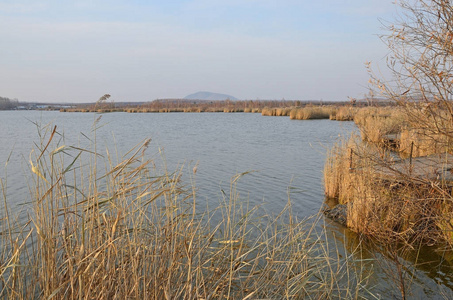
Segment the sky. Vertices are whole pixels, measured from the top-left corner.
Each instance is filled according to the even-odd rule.
[[[148,101],[165,98],[180,98],[199,91],[207,91],[228,94],[242,100],[304,100],[347,101],[348,97],[363,98],[367,91],[368,75],[364,64],[368,61],[385,73],[385,59],[388,51],[378,35],[383,33],[381,20],[390,21],[394,18],[396,8],[392,0],[170,0],[163,1],[121,0],[0,0],[0,96],[31,102],[94,102],[107,92],[116,101]]]

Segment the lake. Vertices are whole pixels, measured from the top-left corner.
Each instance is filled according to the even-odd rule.
[[[153,159],[157,168],[165,167],[171,172],[182,166],[186,167],[187,180],[192,179],[196,184],[198,201],[216,205],[222,198],[222,190],[229,191],[232,176],[239,173],[251,172],[241,178],[237,188],[241,198],[252,206],[258,205],[270,214],[278,214],[291,199],[293,215],[301,219],[317,214],[324,203],[323,170],[327,150],[343,136],[348,136],[357,129],[353,122],[340,122],[325,120],[295,121],[285,117],[264,117],[258,114],[232,113],[174,113],[144,114],[111,113],[103,114],[97,125],[96,135],[99,149],[109,148],[111,152],[124,153],[147,138],[152,140],[146,153],[148,158]],[[92,136],[93,122],[102,115],[90,113],[70,113],[30,111],[1,111],[0,116],[0,177],[7,182],[7,194],[8,204],[14,212],[24,208],[30,200],[29,188],[24,175],[29,174],[29,156],[35,142],[39,141],[37,125],[56,125],[63,144],[84,147],[90,143],[85,136]],[[441,292],[445,290],[446,295],[451,295],[452,280],[449,267],[437,264],[443,257],[429,254],[428,249],[424,265],[416,268],[410,261],[405,262],[415,270],[411,273],[413,285],[415,299],[443,299]],[[399,293],[384,270],[387,266],[378,264],[369,257],[364,264],[366,268],[375,268],[375,274],[370,280],[373,290],[383,299],[398,297]],[[358,239],[355,234],[337,224],[326,220],[318,226],[327,230],[329,240],[346,249]],[[191,170],[196,166],[196,174]]]
[[[289,190],[295,214],[299,217],[306,217],[318,213],[324,198],[322,174],[326,151],[341,135],[348,134],[356,128],[352,122],[335,122],[327,120],[315,120],[307,122],[292,121],[286,117],[263,117],[258,114],[192,113],[150,114],[104,113],[98,125],[104,125],[96,131],[100,150],[106,145],[112,152],[115,147],[119,153],[125,153],[134,146],[147,138],[151,138],[148,154],[161,168],[163,163],[157,152],[161,148],[169,171],[174,171],[176,167],[184,164],[190,169],[197,164],[196,180],[198,191],[198,198],[216,202],[221,195],[220,189],[228,190],[231,177],[238,173],[254,171],[240,180],[239,191],[254,205],[263,204],[267,210],[278,212],[287,204]],[[28,193],[28,188],[23,183],[23,169],[27,166],[33,143],[40,141],[35,123],[57,125],[57,131],[64,133],[66,145],[79,145],[83,147],[87,142],[83,135],[90,136],[93,122],[99,116],[88,113],[72,113],[25,111],[18,112],[0,112],[1,123],[0,138],[0,161],[5,162],[11,154],[8,170],[8,193],[18,201]]]

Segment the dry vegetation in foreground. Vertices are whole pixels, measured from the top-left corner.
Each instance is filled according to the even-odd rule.
[[[186,187],[182,180],[184,168],[171,173],[154,169],[144,154],[151,141],[147,140],[123,156],[115,156],[107,151],[101,154],[97,149],[95,132],[88,147],[66,145],[62,134],[48,125],[40,130],[41,140],[30,156],[32,209],[24,214],[26,219],[19,219],[8,212],[7,181],[1,178],[2,195],[5,207],[1,215],[0,297],[10,299],[237,299],[366,298],[370,297],[363,271],[350,266],[350,256],[342,258],[323,238],[323,233],[316,233],[312,222],[298,222],[292,218],[290,205],[275,218],[261,214],[258,208],[250,208],[240,201],[235,185],[242,175],[233,178],[230,191],[215,209],[203,209],[196,201],[195,187]]]
[[[426,114],[426,105],[417,102],[410,105],[391,107],[368,107],[355,110],[354,120],[360,131],[361,138],[355,136],[336,145],[328,154],[324,172],[325,193],[327,197],[336,199],[339,204],[345,204],[347,208],[347,226],[355,231],[377,238],[385,243],[395,239],[411,245],[420,242],[430,244],[453,243],[453,204],[452,187],[453,177],[450,171],[453,162],[451,138],[441,132],[453,132],[453,123],[447,121],[447,111],[440,108],[430,110],[436,114]]]
[[[451,272],[453,264],[453,203],[452,188],[453,177],[450,172],[453,161],[453,155],[445,152],[423,157],[404,159],[398,156],[385,145],[366,142],[355,135],[349,139],[337,144],[328,154],[324,171],[325,194],[328,199],[334,199],[338,203],[335,209],[325,212],[330,216],[373,243],[377,244],[380,252],[387,256],[396,268],[389,272],[389,277],[393,279],[404,300],[409,296],[412,272],[403,262],[407,257],[415,265],[426,263],[419,256],[422,245],[437,246],[429,249],[442,256],[442,264],[443,272]],[[445,294],[443,296],[446,300],[451,298]]]
[[[447,172],[443,167],[443,163],[447,158],[446,154],[432,157],[434,164],[429,165],[425,160],[415,163],[415,158],[411,165],[409,160],[400,160],[383,148],[362,142],[356,137],[352,137],[349,141],[338,145],[332,149],[328,156],[324,171],[326,196],[337,199],[339,203],[347,205],[347,226],[355,231],[377,238],[386,243],[395,239],[411,244],[416,244],[420,242],[431,244],[447,242],[453,242],[452,230],[453,230],[451,186],[445,178],[439,176]]]

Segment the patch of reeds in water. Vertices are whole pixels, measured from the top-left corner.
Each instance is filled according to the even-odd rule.
[[[308,106],[304,107],[298,107],[291,109],[290,114],[290,119],[295,120],[299,120],[320,119],[329,119],[331,115],[335,114],[336,109],[335,107],[327,106]]]
[[[348,267],[347,258],[332,257],[328,244],[320,240],[322,235],[313,235],[314,227],[307,222],[298,222],[292,217],[290,205],[274,218],[268,216],[240,201],[235,185],[243,174],[233,177],[229,193],[225,193],[217,209],[209,210],[199,206],[196,200],[195,187],[186,188],[183,181],[184,168],[171,173],[154,169],[152,161],[146,159],[145,152],[151,141],[146,140],[124,155],[113,155],[109,152],[99,153],[95,136],[91,138],[92,144],[85,147],[67,145],[56,128],[39,132],[42,139],[30,156],[32,208],[20,222],[7,212],[6,180],[0,179],[5,207],[1,221],[1,239],[0,294],[2,298],[28,299],[33,298],[58,299],[251,299],[354,298],[358,295],[371,296],[361,275]]]
[[[354,107],[348,106],[343,106],[341,107],[340,107],[335,111],[331,114],[330,119],[340,121],[353,121],[355,116],[359,109]]]
[[[244,108],[244,112],[247,113],[261,113],[261,109],[257,108],[252,108],[246,107],[248,108]]]
[[[264,116],[289,116],[289,114],[292,108],[291,107],[281,108],[283,107],[272,108],[266,107],[262,109],[261,114]]]
[[[352,137],[347,141],[343,141],[330,149],[327,155],[324,170],[324,184],[326,197],[336,199],[341,204],[345,204],[353,199],[353,186],[355,183],[354,178],[354,174],[352,171],[353,166],[357,166],[356,156],[354,154],[354,150],[356,150],[356,137]]]
[[[395,240],[410,244],[421,242],[429,244],[448,242],[453,242],[451,231],[453,228],[451,215],[453,198],[450,193],[451,185],[448,181],[441,178],[422,176],[425,170],[420,170],[416,174],[409,162],[404,164],[383,148],[359,141],[355,137],[334,147],[328,155],[324,172],[325,191],[327,197],[335,198],[339,203],[347,204],[347,226],[357,232],[371,236],[387,243]],[[442,169],[442,157],[439,157],[439,169]]]

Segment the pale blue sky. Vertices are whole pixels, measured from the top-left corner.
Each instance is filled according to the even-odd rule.
[[[364,65],[367,60],[384,66],[387,50],[377,36],[382,32],[379,19],[392,20],[396,9],[391,0],[279,0],[238,0],[122,1],[118,0],[88,1],[74,1],[0,0],[0,95],[25,101],[44,101],[87,102],[96,100],[107,92],[117,101],[147,101],[159,98],[179,98],[198,91],[208,91],[230,94],[241,99],[347,100],[348,96],[361,98],[366,92],[368,77]]]

